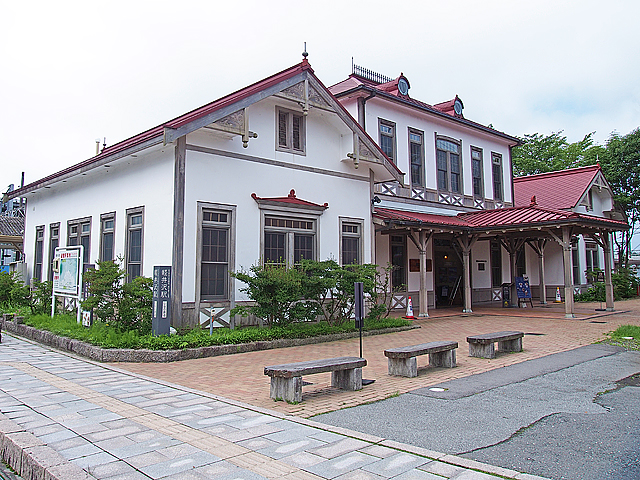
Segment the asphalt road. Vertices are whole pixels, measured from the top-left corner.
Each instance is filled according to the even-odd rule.
[[[314,420],[492,464],[554,479],[613,480],[640,480],[640,353],[606,345],[591,345],[440,384],[446,391],[438,392],[425,388],[379,402],[316,416]]]

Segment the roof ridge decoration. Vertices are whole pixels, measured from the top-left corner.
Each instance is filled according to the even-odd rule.
[[[326,201],[324,204],[320,204],[297,198],[296,194],[294,189],[291,189],[289,193],[286,197],[258,197],[256,193],[252,193],[251,196],[259,205],[281,206],[283,204],[295,205],[297,207],[308,208],[312,210],[316,210],[323,211],[330,207]]]

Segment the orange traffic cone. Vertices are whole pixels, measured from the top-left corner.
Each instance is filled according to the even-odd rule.
[[[413,312],[412,302],[411,297],[408,297],[408,301],[407,305],[406,316],[403,318],[410,319],[415,319]]]
[[[562,303],[562,300],[560,292],[560,288],[558,286],[557,288],[555,302],[556,303]]]

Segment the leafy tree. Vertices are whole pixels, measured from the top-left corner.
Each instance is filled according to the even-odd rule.
[[[604,174],[614,193],[614,199],[617,207],[625,212],[632,229],[620,233],[615,236],[619,260],[622,267],[628,267],[631,248],[631,239],[635,231],[637,223],[640,219],[640,128],[636,128],[626,135],[622,136],[615,132],[611,134],[604,147],[598,150],[598,159]]]
[[[562,135],[562,130],[546,136],[537,133],[533,134],[527,134],[521,139],[522,145],[512,148],[513,171],[515,176],[522,176],[542,173],[595,164],[597,153],[594,149],[593,132],[586,135],[580,142],[569,143],[566,136]]]
[[[29,287],[25,285],[20,276],[17,272],[0,272],[0,307],[5,308],[12,308],[24,306],[28,306],[30,303],[30,294]]]

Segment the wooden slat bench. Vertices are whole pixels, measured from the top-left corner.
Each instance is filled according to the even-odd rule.
[[[275,400],[284,400],[288,402],[302,402],[302,376],[319,373],[332,372],[331,381],[331,386],[347,390],[362,390],[362,367],[366,366],[367,362],[364,358],[356,357],[339,357],[335,358],[307,361],[288,364],[269,366],[264,368],[264,374],[271,377],[270,397]]]
[[[385,356],[388,357],[388,371],[389,375],[412,377],[417,377],[417,356],[427,354],[429,355],[429,365],[436,367],[447,367],[452,368],[456,366],[456,354],[455,350],[458,346],[458,343],[454,341],[437,341],[428,343],[410,346],[388,349],[384,351]]]
[[[499,332],[470,336],[466,338],[469,345],[469,355],[474,357],[487,358],[495,358],[494,342],[498,342],[498,351],[503,352],[518,352],[522,351],[522,339],[525,333],[516,331],[504,331]]]

